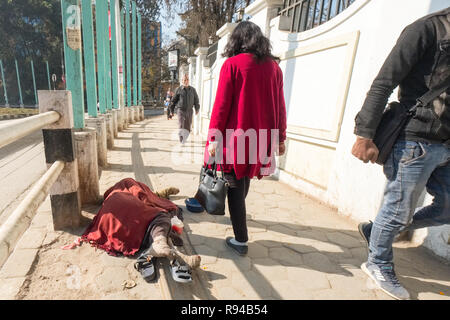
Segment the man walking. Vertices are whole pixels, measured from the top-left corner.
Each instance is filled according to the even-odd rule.
[[[182,79],[182,85],[176,89],[175,93],[171,101],[170,108],[170,112],[173,116],[175,107],[177,108],[177,116],[179,124],[179,138],[181,143],[185,143],[190,133],[192,121],[193,113],[193,106],[195,109],[196,114],[198,114],[200,108],[198,95],[195,89],[189,85],[189,77],[186,73]]]
[[[414,116],[409,121],[400,135],[384,167],[387,183],[382,206],[374,222],[360,223],[359,230],[369,247],[368,261],[360,266],[380,289],[397,299],[409,299],[409,293],[400,283],[394,271],[392,243],[399,232],[450,223],[450,92],[448,88],[429,104],[418,107]],[[357,138],[352,150],[352,155],[365,162],[375,162],[379,152],[372,139],[373,139],[388,99],[394,89],[399,85],[399,102],[406,108],[411,108],[421,96],[447,82],[450,75],[450,7],[419,19],[404,29],[371,86],[361,110],[356,117],[355,133]],[[431,205],[416,209],[419,197],[425,188],[434,198]]]

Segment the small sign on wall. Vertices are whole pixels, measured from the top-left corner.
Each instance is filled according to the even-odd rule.
[[[81,47],[81,30],[78,28],[66,28],[67,39],[67,43],[69,47],[73,50],[79,50]]]
[[[168,66],[170,70],[176,70],[178,67],[178,55],[179,51],[177,50],[173,50],[168,52]]]
[[[81,49],[81,40],[82,42],[81,33],[81,10],[78,4],[72,4],[67,7],[65,16],[66,20],[66,29],[67,43],[68,47],[75,51]]]

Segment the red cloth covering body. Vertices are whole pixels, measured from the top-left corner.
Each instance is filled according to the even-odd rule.
[[[106,251],[112,255],[122,254],[128,256],[134,255],[139,250],[150,222],[154,219],[157,214],[161,212],[168,213],[178,210],[177,206],[169,200],[160,198],[153,193],[145,184],[136,181],[130,178],[127,178],[120,181],[105,192],[102,206],[97,214],[82,236],[81,240]]]
[[[219,170],[229,172],[234,169],[237,180],[245,176],[252,178],[256,176],[260,178],[275,173],[275,160],[271,147],[277,148],[278,143],[286,140],[286,111],[283,88],[283,75],[278,63],[269,58],[261,62],[257,62],[252,54],[242,53],[226,60],[221,69],[217,90],[209,127],[209,134],[204,157],[205,163],[211,163],[208,151],[209,141],[218,141],[211,133],[215,129],[220,131],[224,142],[219,147],[222,152],[224,165],[218,166]],[[253,129],[256,134],[257,142],[250,146],[247,139],[244,149],[245,153],[245,163],[239,163],[238,145],[237,141],[238,137],[243,135],[248,129]],[[271,133],[273,129],[279,130],[278,141],[271,145]],[[261,138],[265,136],[267,142],[266,155],[260,149]],[[233,129],[236,135],[232,138],[227,138],[227,129]],[[257,147],[252,151],[254,157],[257,151],[257,158],[250,159],[249,154],[250,149]],[[261,129],[266,129],[266,136]]]

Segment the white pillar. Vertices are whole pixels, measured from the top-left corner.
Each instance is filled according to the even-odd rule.
[[[97,135],[96,133],[97,146],[97,153],[98,165],[103,168],[107,167],[107,133],[106,118],[104,115],[100,115],[96,118],[86,117],[85,120],[86,127],[96,128]]]
[[[259,26],[266,37],[270,37],[270,23],[271,19],[277,16],[278,12],[278,8],[283,7],[283,0],[256,0],[245,9],[245,13],[253,17],[249,20],[255,23]]]
[[[219,73],[220,69],[223,63],[226,59],[222,57],[225,47],[228,42],[230,36],[234,30],[237,25],[237,23],[225,23],[216,33],[216,34],[220,39],[218,44],[216,62],[216,66]]]
[[[204,47],[200,47],[196,49],[195,54],[197,56],[196,61],[196,70],[195,83],[194,85],[197,91],[199,97],[200,103],[200,111],[198,115],[194,116],[194,134],[197,135],[200,133],[201,127],[201,115],[203,111],[204,106],[202,105],[203,87],[203,81],[202,77],[203,73],[203,68],[207,53],[208,48]]]
[[[97,141],[96,137],[97,133],[95,128],[86,127],[81,130],[74,132],[74,138],[75,150],[78,162],[79,186],[80,200],[82,205],[85,204],[97,204],[100,198],[99,193],[98,157],[97,148]]]
[[[194,87],[195,81],[196,61],[197,57],[193,56],[188,58],[188,72],[191,85],[193,85]]]
[[[196,68],[196,57],[189,57],[188,60],[188,74],[191,86],[194,87],[197,92],[198,95],[199,93],[198,88],[196,83],[195,74]],[[196,119],[198,116],[199,115],[196,116],[194,111],[193,120],[194,127],[193,132],[194,136],[196,134],[195,129],[196,129],[195,126]],[[200,95],[199,98],[200,100]]]

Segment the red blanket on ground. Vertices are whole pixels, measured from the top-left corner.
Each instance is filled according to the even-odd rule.
[[[127,178],[120,181],[105,192],[102,206],[97,214],[82,236],[80,240],[88,242],[94,246],[102,249],[113,255],[120,253],[127,256],[133,255],[139,250],[148,227],[150,223],[158,213],[162,212],[169,213],[170,211],[177,210],[177,206],[169,200],[160,198],[153,193],[145,184],[136,181],[130,178]]]

